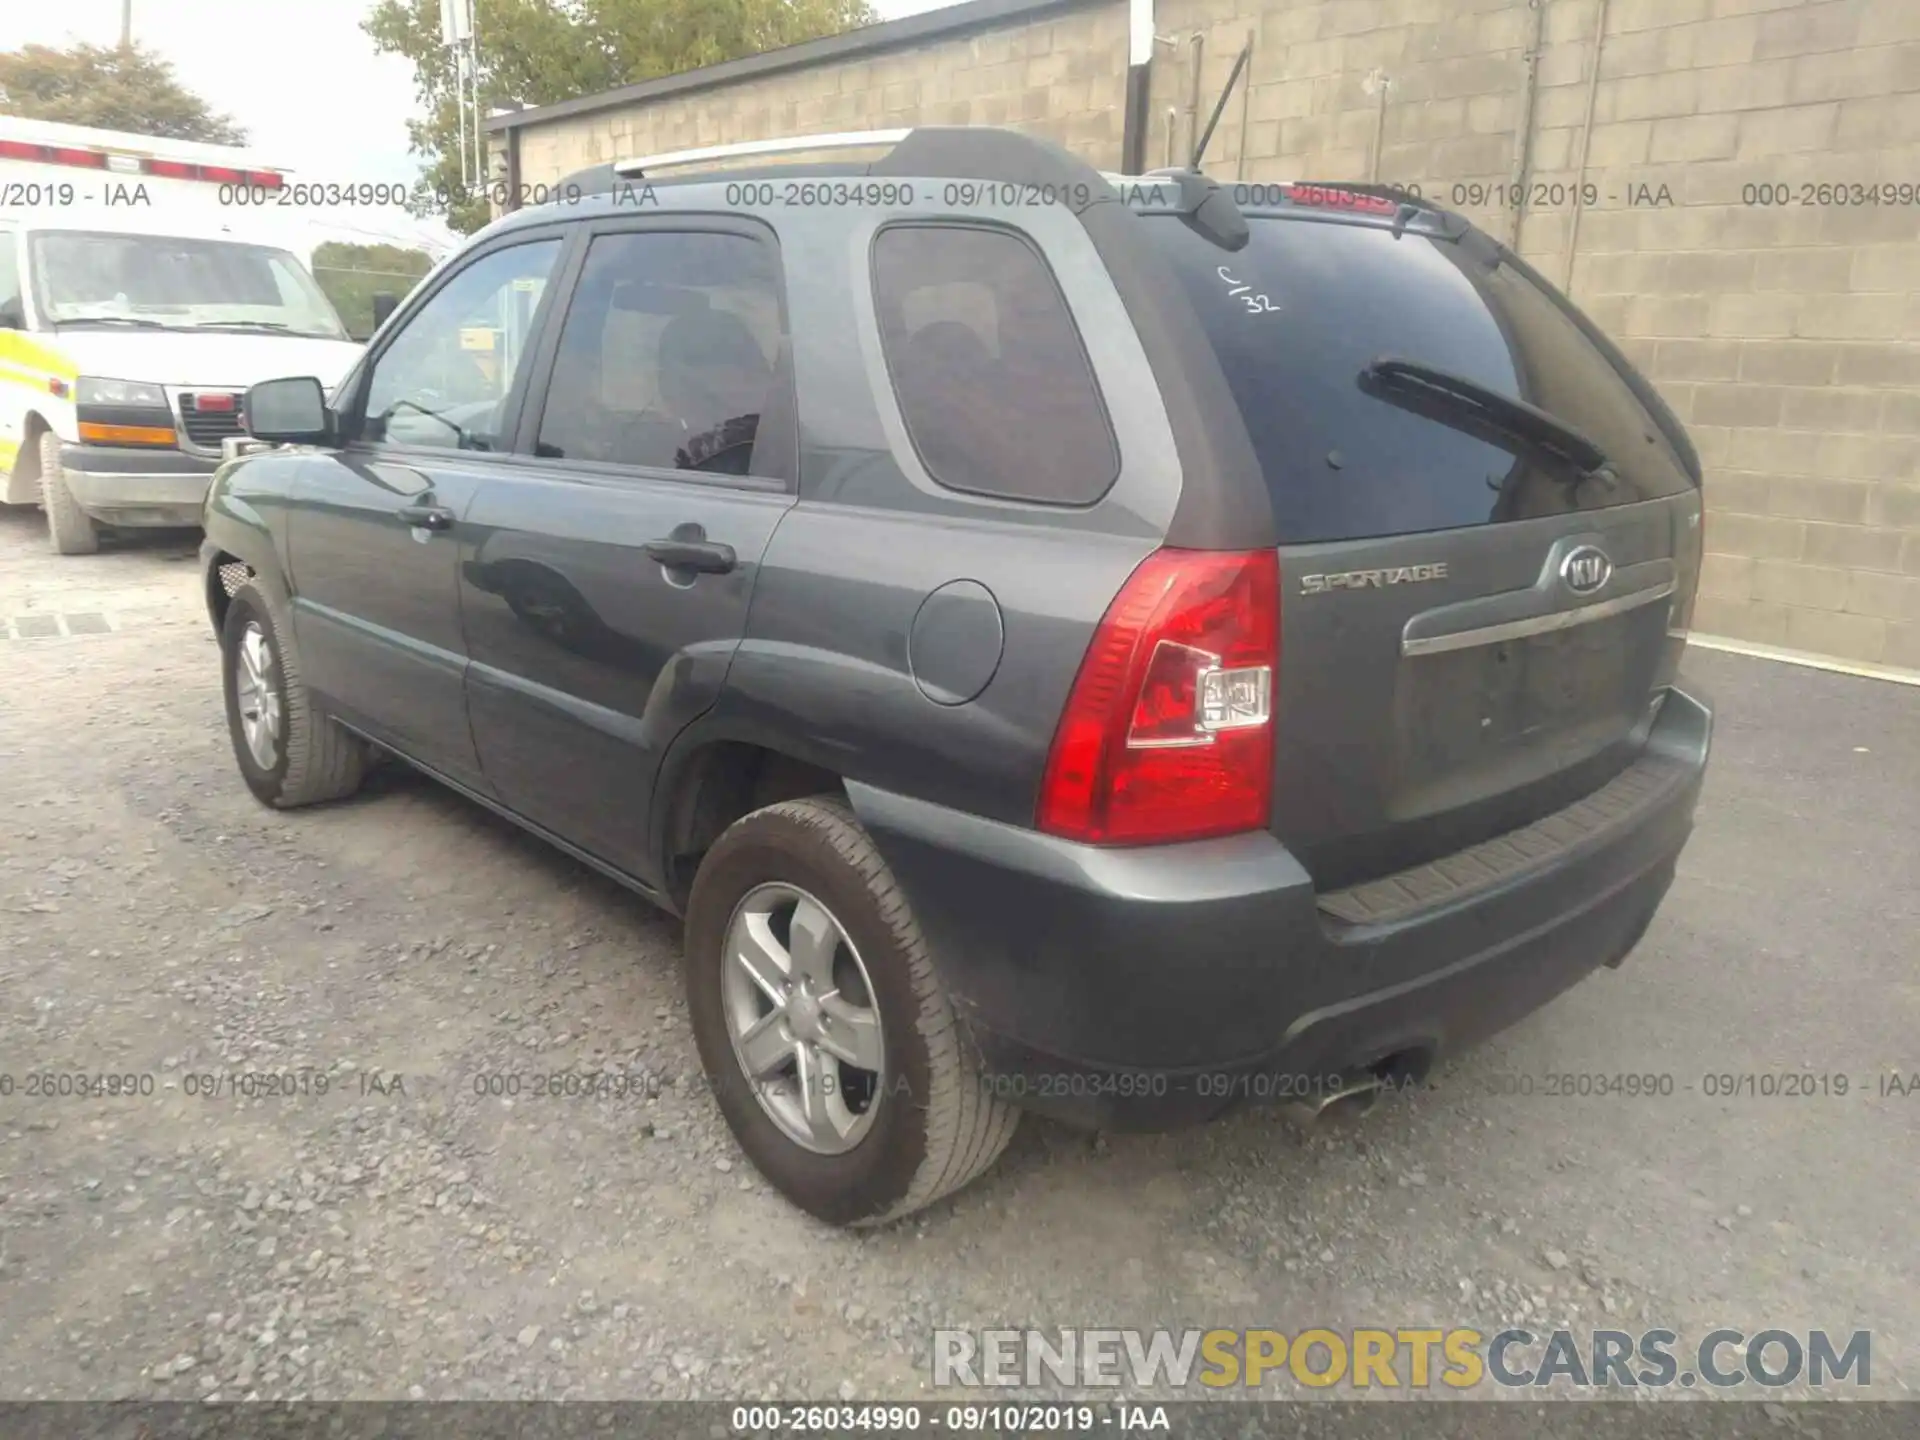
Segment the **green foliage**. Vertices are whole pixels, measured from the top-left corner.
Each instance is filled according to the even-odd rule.
[[[80,44],[66,50],[31,44],[15,51],[0,51],[0,114],[206,143],[245,144],[247,133],[228,117],[212,112],[206,101],[181,85],[168,61],[137,44],[128,49]]]
[[[877,17],[866,0],[474,0],[481,64],[480,95],[483,115],[504,102],[545,105],[757,53],[874,22]],[[428,164],[414,197],[416,214],[445,214],[454,230],[470,233],[490,218],[487,201],[462,196],[456,83],[452,59],[441,46],[439,0],[380,0],[363,25],[381,52],[403,54],[415,64],[417,89],[427,118],[409,123],[412,147]]]
[[[434,263],[425,252],[389,245],[365,245],[329,241],[317,247],[311,260],[315,276],[354,339],[365,340],[374,330],[373,297],[380,292],[390,292],[401,301]]]

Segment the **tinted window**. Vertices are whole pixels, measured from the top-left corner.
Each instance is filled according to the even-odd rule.
[[[942,486],[970,493],[1058,504],[1086,504],[1098,499],[1118,476],[1118,450],[1088,359],[1056,282],[1038,252],[1013,234],[976,227],[899,225],[880,232],[874,248],[875,298],[886,361],[910,437],[926,469]]]
[[[603,236],[593,240],[566,317],[539,432],[537,454],[557,458],[736,475],[749,473],[760,418],[776,388],[783,331],[775,251],[742,235],[646,232]]]
[[[1657,427],[1620,374],[1537,284],[1485,252],[1442,238],[1348,224],[1254,217],[1250,244],[1238,253],[1222,252],[1169,217],[1144,220],[1169,257],[1214,346],[1266,476],[1284,540],[1306,542],[1410,533],[1556,514],[1679,493],[1690,485]],[[1362,371],[1386,355],[1448,371],[1548,412],[1599,444],[1619,479],[1583,481],[1512,446],[1464,432],[1445,417],[1419,413],[1362,384]]]
[[[559,252],[560,241],[549,239],[494,251],[473,262],[442,285],[406,323],[376,361],[369,383],[362,436],[370,441],[441,448],[498,449],[505,402],[522,365],[539,300]]]

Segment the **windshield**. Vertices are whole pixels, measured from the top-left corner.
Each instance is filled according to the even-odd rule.
[[[1330,541],[1424,532],[1600,508],[1682,493],[1690,482],[1624,378],[1540,286],[1510,266],[1446,238],[1306,219],[1252,218],[1250,243],[1240,252],[1223,252],[1170,218],[1145,221],[1178,276],[1218,356],[1269,485],[1286,543]],[[1563,465],[1537,464],[1540,444],[1608,463],[1607,483],[1583,483]]]
[[[291,253],[275,248],[223,240],[95,232],[39,232],[31,241],[35,296],[42,315],[55,325],[127,322],[168,328],[252,331],[346,340],[346,332],[322,290]]]

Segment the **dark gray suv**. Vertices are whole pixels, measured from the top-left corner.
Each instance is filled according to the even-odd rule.
[[[708,1079],[743,1149],[795,1204],[837,1223],[876,1222],[920,1208],[987,1169],[1027,1108],[1095,1126],[1155,1128],[1203,1119],[1247,1099],[1318,1107],[1403,1082],[1632,950],[1671,882],[1706,766],[1711,712],[1678,678],[1701,551],[1700,463],[1672,412],[1596,328],[1522,260],[1454,215],[1366,186],[1217,184],[1194,172],[1105,177],[1054,146],[1002,130],[920,129],[859,139],[878,159],[660,177],[704,152],[607,165],[491,226],[418,288],[329,400],[314,380],[269,381],[246,398],[250,432],[277,446],[223,466],[207,502],[204,562],[239,769],[262,802],[287,808],[351,794],[374,752],[392,752],[684,917],[687,1001]]]

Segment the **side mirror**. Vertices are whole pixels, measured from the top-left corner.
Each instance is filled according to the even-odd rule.
[[[375,331],[380,328],[399,306],[399,297],[391,292],[375,292],[372,297],[372,314]]]
[[[0,329],[11,330],[26,330],[26,322],[23,304],[19,297],[12,297],[4,301],[0,301]]]
[[[332,429],[323,386],[316,377],[298,377],[265,381],[248,388],[245,399],[244,421],[247,432],[255,439],[274,443],[324,443],[331,438]]]

